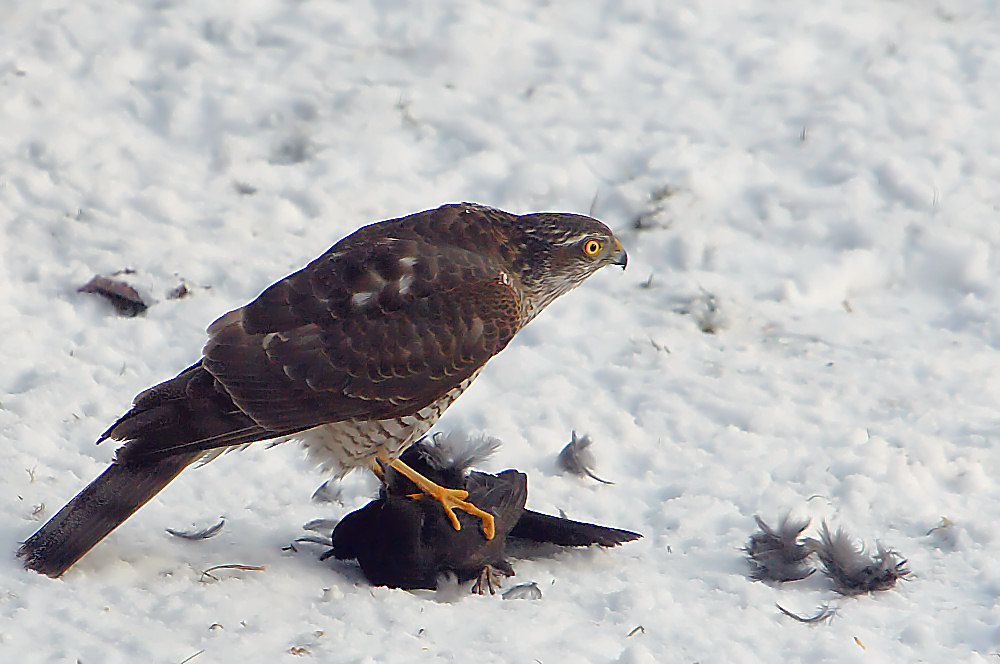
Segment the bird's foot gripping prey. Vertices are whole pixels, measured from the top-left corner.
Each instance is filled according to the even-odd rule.
[[[604,265],[626,265],[626,252],[605,224],[589,217],[564,213],[511,214],[475,204],[454,204],[362,227],[303,268],[267,288],[254,301],[219,318],[210,327],[202,358],[173,378],[138,394],[131,409],[99,438],[124,442],[111,465],[17,550],[26,567],[57,578],[192,463],[212,459],[225,450],[262,440],[300,438],[317,460],[343,474],[378,457],[393,459],[430,429],[444,411],[512,337],[553,300],[578,285]]]
[[[423,438],[405,451],[399,459],[409,468],[439,485],[466,489],[472,501],[494,514],[496,527],[495,538],[487,539],[469,527],[457,532],[441,508],[432,501],[410,499],[415,487],[411,480],[394,466],[386,470],[378,498],[341,519],[332,532],[330,549],[319,559],[357,560],[363,574],[372,584],[408,589],[435,589],[442,577],[454,576],[460,583],[476,579],[471,592],[493,594],[504,578],[515,574],[506,549],[512,540],[561,546],[615,546],[641,537],[639,533],[542,514],[525,508],[528,493],[526,475],[515,470],[506,470],[496,475],[469,470],[476,462],[489,456],[499,443],[496,439],[483,438],[479,440],[449,434]],[[463,514],[459,516],[469,525],[476,520]]]
[[[481,519],[485,538],[490,541],[495,535],[495,520],[493,515],[477,507],[466,500],[469,496],[469,492],[463,489],[447,488],[435,483],[411,468],[401,460],[398,459],[389,464],[397,471],[408,479],[427,495],[441,502],[446,514],[455,530],[461,530],[461,524],[453,510],[459,509]]]

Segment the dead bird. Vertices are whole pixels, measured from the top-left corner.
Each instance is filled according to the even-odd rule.
[[[465,488],[481,508],[493,514],[495,519],[495,536],[488,541],[481,531],[479,519],[463,513],[457,514],[464,527],[456,531],[443,509],[434,502],[382,490],[380,497],[363,508],[349,514],[338,523],[332,534],[332,548],[320,558],[357,559],[366,578],[373,584],[406,589],[436,589],[439,577],[452,573],[461,583],[479,577],[480,594],[484,586],[492,592],[499,575],[513,576],[513,570],[505,558],[506,537],[521,515],[527,494],[527,477],[512,470],[495,475],[474,472],[464,485],[450,488]]]
[[[385,469],[379,498],[343,518],[332,533],[332,548],[320,558],[357,559],[366,578],[373,584],[408,589],[436,589],[440,576],[452,574],[461,582],[478,579],[473,591],[494,590],[501,577],[513,575],[513,569],[506,559],[506,542],[511,537],[566,546],[613,546],[642,537],[638,533],[560,518],[524,509],[527,493],[527,476],[515,470],[506,470],[496,475],[468,470],[469,466],[485,459],[500,445],[495,439],[437,435],[423,439],[407,450],[401,458],[418,472],[445,487],[468,490],[470,499],[495,516],[496,536],[490,541],[484,537],[474,518],[459,513],[459,518],[470,520],[461,530],[454,530],[443,509],[432,501],[410,498],[418,492],[409,480],[389,467]]]

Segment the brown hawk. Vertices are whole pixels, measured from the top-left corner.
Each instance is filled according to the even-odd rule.
[[[626,253],[607,226],[594,219],[576,214],[543,213],[520,216],[473,204],[455,204],[365,226],[345,238],[307,266],[267,288],[254,301],[217,319],[209,328],[202,359],[176,376],[137,395],[132,408],[99,438],[124,441],[111,465],[18,549],[26,567],[56,578],[191,464],[256,441],[295,438],[303,440],[313,456],[340,475],[381,457],[443,503],[455,528],[460,524],[451,509],[458,508],[481,517],[486,538],[492,537],[493,517],[465,501],[465,492],[440,488],[397,461],[403,450],[429,430],[444,411],[515,334],[555,298],[573,288],[604,265],[626,265]]]

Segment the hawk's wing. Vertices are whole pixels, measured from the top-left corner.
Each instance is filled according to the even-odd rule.
[[[242,411],[265,429],[284,432],[352,418],[381,419],[414,413],[429,405],[471,376],[510,341],[520,324],[520,299],[508,275],[500,268],[488,245],[481,252],[467,246],[432,244],[407,232],[396,237],[373,234],[368,226],[366,237],[349,236],[304,268],[268,288],[253,302],[220,318],[209,328],[210,340],[205,348],[203,364]]]

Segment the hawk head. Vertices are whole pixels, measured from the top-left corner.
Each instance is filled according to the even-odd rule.
[[[515,266],[522,285],[529,298],[529,319],[556,298],[577,286],[593,273],[606,265],[618,265],[624,269],[627,263],[627,255],[621,244],[607,226],[598,220],[586,216],[566,213],[537,213],[518,217],[521,234],[520,259]]]

